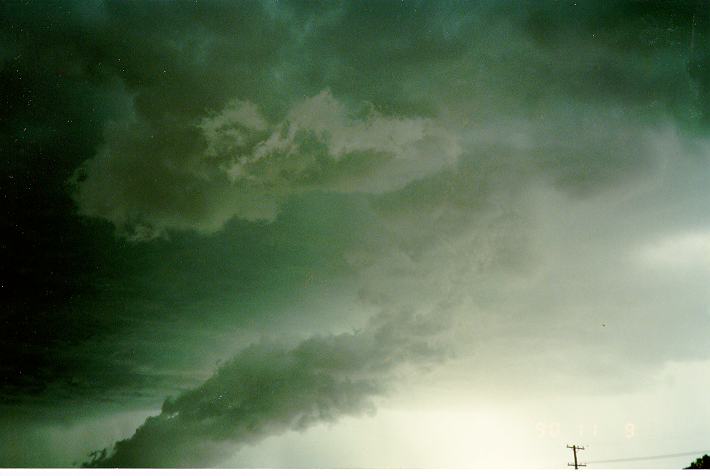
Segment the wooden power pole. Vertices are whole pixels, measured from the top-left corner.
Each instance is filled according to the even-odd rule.
[[[571,446],[567,445],[567,449],[568,448],[573,450],[574,460],[574,464],[568,462],[568,466],[573,466],[576,471],[579,467],[583,467],[587,465],[585,464],[580,464],[578,463],[577,452],[579,450],[584,450],[584,447],[576,446],[578,445],[573,445]]]

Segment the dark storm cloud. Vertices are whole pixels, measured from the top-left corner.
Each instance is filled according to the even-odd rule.
[[[270,75],[268,64],[273,63],[277,48],[289,46],[289,19],[271,15],[265,4],[214,4],[196,8],[190,4],[162,5],[81,2],[46,5],[16,2],[3,4],[2,73],[5,109],[2,122],[3,160],[3,189],[11,207],[3,228],[4,294],[8,303],[3,320],[3,398],[14,401],[32,395],[62,394],[72,398],[85,394],[92,395],[114,385],[131,387],[130,393],[156,379],[153,373],[136,370],[158,352],[142,350],[143,332],[158,333],[155,321],[181,321],[184,334],[175,337],[183,341],[193,327],[186,315],[201,315],[211,306],[223,312],[237,301],[242,311],[234,320],[253,322],[265,312],[256,295],[293,291],[293,282],[304,283],[311,263],[322,258],[306,244],[294,246],[278,234],[253,226],[232,235],[241,244],[230,260],[207,249],[207,243],[189,239],[174,246],[129,247],[112,237],[110,228],[76,217],[66,182],[80,164],[95,154],[117,124],[134,114],[150,128],[158,129],[158,145],[141,149],[168,156],[170,147],[195,118],[209,109],[218,110],[237,93],[258,98],[264,81],[256,73]],[[282,233],[304,233],[304,239],[313,234],[291,220],[310,220],[305,213],[284,218]],[[132,179],[143,184],[149,174],[138,166]],[[281,101],[272,89],[261,104]],[[229,237],[217,249],[233,253]],[[176,189],[177,196],[195,197],[188,191]],[[183,260],[188,249],[203,249]],[[178,178],[162,177],[165,187]],[[189,215],[190,201],[180,212]],[[154,164],[138,157],[140,165]],[[217,193],[209,192],[214,201],[221,198]],[[176,278],[166,282],[166,272]],[[230,292],[227,300],[219,292]],[[165,20],[156,23],[155,14]]]
[[[79,210],[134,229],[136,236],[153,236],[152,227],[215,229],[252,202],[266,202],[264,211],[245,215],[252,218],[274,215],[268,197],[255,197],[247,183],[231,183],[204,154],[209,148],[199,124],[216,111],[223,111],[234,99],[253,104],[273,124],[285,116],[297,100],[328,90],[353,113],[369,102],[388,116],[408,119],[441,117],[442,110],[451,110],[473,130],[493,120],[514,117],[538,121],[552,129],[566,123],[561,139],[609,120],[653,121],[669,115],[690,122],[693,110],[702,119],[703,68],[694,67],[704,62],[707,20],[693,2],[541,4],[483,3],[479,5],[383,2],[370,4],[330,3],[319,5],[252,3],[160,4],[106,2],[90,5],[72,4],[43,9],[33,4],[6,4],[4,72],[13,71],[60,101],[86,96],[94,131],[100,130],[104,138],[87,144],[97,154],[77,173]],[[580,157],[564,158],[563,168],[574,178],[591,163]],[[94,189],[103,187],[102,173],[115,178],[110,197],[102,197]],[[75,166],[87,158],[84,152],[62,154]],[[214,202],[226,200],[233,210],[214,212]],[[591,135],[589,140],[604,141],[604,135]],[[587,181],[604,180],[593,172]],[[82,108],[82,101],[72,101],[72,108]],[[167,224],[160,224],[163,211],[168,215]],[[57,89],[68,77],[72,83]]]
[[[419,175],[435,172],[432,161],[450,164],[459,157],[457,138],[508,120],[510,133],[547,137],[527,155],[572,191],[594,187],[618,176],[644,169],[644,154],[627,146],[629,131],[673,117],[688,122],[694,119],[686,114],[698,108],[697,85],[689,73],[692,7],[632,9],[626,4],[605,6],[545,5],[515,10],[511,4],[483,4],[466,10],[456,4],[411,6],[388,3],[360,5],[330,5],[317,15],[312,11],[258,4],[246,9],[211,3],[205,10],[183,4],[168,10],[169,25],[138,37],[134,25],[166,8],[159,4],[148,6],[105,5],[100,55],[115,58],[106,72],[122,84],[133,111],[106,126],[103,144],[76,174],[76,200],[81,213],[106,219],[134,239],[151,239],[175,228],[214,232],[235,216],[251,220],[272,220],[284,198],[303,189],[333,189],[331,174],[341,183],[335,190],[372,192],[400,188]],[[616,15],[626,15],[628,22],[609,21]],[[576,135],[581,141],[571,145],[569,138]],[[370,103],[376,108],[359,112]],[[310,78],[313,69],[323,72]]]
[[[614,231],[600,233],[582,200],[637,217],[636,229],[661,234],[655,223],[698,224],[700,187],[685,186],[688,177],[703,178],[702,136],[709,120],[708,9],[695,2],[494,2],[473,4],[453,2],[259,2],[108,2],[98,3],[5,3],[1,5],[0,60],[4,110],[0,124],[2,188],[11,210],[2,223],[3,294],[9,303],[3,317],[2,399],[20,405],[34,397],[41,402],[73,398],[146,399],[152,402],[201,380],[214,361],[253,337],[298,321],[305,334],[339,319],[299,320],[293,311],[312,275],[329,284],[312,291],[315,303],[340,286],[359,290],[364,303],[393,312],[407,305],[427,309],[445,297],[456,304],[448,312],[463,316],[496,315],[496,324],[483,320],[471,342],[497,356],[501,334],[562,347],[565,313],[578,325],[594,307],[589,296],[602,296],[628,333],[647,314],[678,341],[685,335],[662,319],[674,306],[655,312],[638,303],[626,321],[618,310],[628,298],[607,288],[608,271],[591,265],[610,261],[610,248],[588,246],[587,237],[616,244]],[[207,383],[170,404],[106,459],[124,464],[192,464],[187,459],[172,461],[156,438],[163,433],[180,447],[192,431],[211,439],[243,442],[308,421],[358,411],[389,374],[384,370],[354,377],[353,370],[304,356],[302,348],[364,343],[380,331],[309,340],[292,351],[256,346],[237,357],[262,356],[269,365],[230,363]],[[223,383],[231,393],[258,369],[271,387],[284,371],[305,377],[295,388],[303,404],[289,414],[283,388],[277,386],[254,429],[213,394]],[[358,366],[381,365],[382,359],[411,360],[396,353],[416,341],[404,320],[402,341],[391,341],[392,353],[346,353]],[[638,274],[614,272],[621,289],[639,294],[645,285],[630,285]],[[627,340],[606,341],[590,331],[590,339],[614,348],[608,355],[623,355]],[[352,400],[338,400],[342,375],[357,383]],[[329,383],[321,407],[305,405],[321,383]],[[638,357],[655,362],[673,355],[649,348]],[[664,197],[638,191],[668,179]],[[533,195],[535,186],[560,192],[564,198]],[[566,242],[558,237],[575,235],[555,221],[577,227],[578,242]],[[620,197],[624,191],[643,197],[632,207]],[[569,298],[556,300],[559,283],[569,283]],[[145,441],[155,454],[138,455],[136,441]],[[696,313],[700,305],[694,290],[685,309]],[[647,288],[662,291],[664,281],[656,274]],[[645,236],[621,241],[626,252]],[[650,209],[665,210],[665,221],[651,217]],[[325,366],[324,375],[313,375],[307,365]],[[256,405],[248,391],[233,398]],[[695,208],[689,211],[677,205],[687,199]],[[224,344],[238,333],[243,341]],[[196,400],[203,388],[207,404]]]
[[[97,467],[129,467],[200,466],[211,465],[237,447],[289,430],[302,430],[321,422],[334,421],[343,416],[375,411],[371,398],[383,393],[391,385],[395,370],[403,364],[432,364],[444,358],[447,352],[441,345],[440,334],[446,326],[441,316],[391,316],[381,315],[361,331],[330,336],[309,338],[293,348],[286,348],[268,342],[252,345],[240,352],[200,386],[164,402],[160,415],[148,418],[131,438],[117,442],[111,450],[103,452],[86,465]],[[220,441],[232,443],[229,449],[219,446]]]
[[[60,356],[62,348],[91,337],[100,326],[85,326],[86,320],[69,309],[80,296],[93,296],[97,290],[96,281],[101,260],[90,235],[77,218],[65,182],[83,158],[92,155],[94,146],[100,140],[102,121],[114,114],[120,115],[120,97],[116,97],[112,87],[85,73],[81,55],[77,55],[62,37],[62,32],[70,36],[79,26],[65,8],[39,7],[13,2],[2,5],[0,43],[2,51],[0,74],[3,110],[0,125],[0,147],[2,151],[0,183],[7,211],[2,220],[3,243],[1,247],[3,309],[0,334],[4,351],[2,369],[3,399],[26,393],[41,394],[48,381],[73,366]]]
[[[7,353],[2,365],[7,377],[2,397],[5,402],[75,400],[98,398],[116,400],[142,398],[146,401],[161,401],[165,394],[196,384],[204,375],[197,368],[211,368],[216,360],[228,357],[226,349],[238,348],[239,342],[228,343],[237,328],[242,336],[268,332],[279,321],[281,313],[288,313],[291,320],[278,326],[284,332],[297,329],[300,322],[324,319],[318,315],[302,319],[297,316],[309,295],[326,292],[341,280],[347,265],[339,256],[356,238],[361,225],[362,207],[339,198],[302,197],[287,204],[278,220],[268,227],[249,223],[233,223],[218,237],[209,240],[191,235],[140,245],[121,245],[112,238],[108,229],[84,248],[99,260],[101,267],[84,277],[89,282],[79,289],[80,293],[62,307],[55,303],[43,314],[31,315],[26,306],[17,306],[17,320],[6,322]],[[322,228],[331,230],[330,239],[319,232]],[[329,329],[331,324],[325,321],[318,327]]]

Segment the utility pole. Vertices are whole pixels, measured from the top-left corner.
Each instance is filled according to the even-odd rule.
[[[585,468],[586,464],[579,464],[578,462],[577,455],[577,451],[580,450],[584,450],[584,447],[576,446],[578,445],[573,445],[571,446],[567,445],[567,449],[568,448],[573,450],[574,460],[574,464],[568,463],[568,466],[573,466],[576,471],[580,466]]]

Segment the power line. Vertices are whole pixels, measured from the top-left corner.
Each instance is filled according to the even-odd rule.
[[[626,458],[611,459],[607,460],[588,461],[589,464],[616,463],[617,462],[627,462],[649,460],[670,458],[684,456],[690,456],[694,455],[710,453],[710,450],[700,450],[702,451],[687,452],[681,453],[669,454],[646,456]]]

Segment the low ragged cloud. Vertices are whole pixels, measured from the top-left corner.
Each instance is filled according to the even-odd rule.
[[[322,191],[378,193],[395,190],[455,162],[462,151],[456,137],[431,118],[387,116],[370,107],[357,118],[327,90],[294,105],[282,120],[271,124],[252,102],[233,100],[221,111],[206,115],[195,126],[183,126],[184,137],[175,141],[160,140],[147,123],[137,120],[121,125],[113,125],[107,129],[105,142],[96,156],[74,175],[77,186],[75,196],[82,214],[107,219],[134,240],[149,239],[160,235],[171,229],[190,229],[206,233],[217,231],[232,217],[248,220],[273,220],[278,212],[279,204],[292,194],[307,191]]]
[[[334,421],[343,416],[374,411],[373,398],[386,392],[397,372],[404,364],[413,364],[420,370],[428,364],[441,361],[447,355],[442,338],[448,326],[445,317],[436,313],[410,315],[402,313],[395,315],[382,314],[371,320],[363,330],[335,335],[312,337],[291,348],[265,342],[248,346],[200,386],[164,403],[160,415],[149,417],[131,438],[117,442],[113,449],[96,452],[85,466],[100,467],[155,467],[210,466],[239,447],[288,430],[302,430],[316,423]]]

